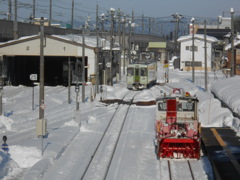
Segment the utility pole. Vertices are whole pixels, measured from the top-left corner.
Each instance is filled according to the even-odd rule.
[[[71,27],[73,30],[73,26],[74,12],[74,0],[72,0],[72,8],[71,21]]]
[[[154,26],[155,22],[154,18],[152,18],[151,20],[152,24],[151,22],[152,28],[151,27],[152,31],[153,36],[155,34],[154,29],[155,31],[155,26],[154,28],[155,24]]]
[[[15,5],[14,3],[15,7],[15,13],[14,24],[13,31],[14,35],[13,33],[14,36],[14,39],[18,39],[18,28],[17,15],[17,0],[15,0]]]
[[[117,13],[118,17],[118,31],[119,45],[120,51],[119,66],[119,79],[121,82],[121,61],[122,50],[121,46],[122,48],[121,41],[121,28],[120,30],[121,26],[121,12],[119,8],[118,10],[118,15]]]
[[[98,12],[98,5],[97,3],[96,12],[96,25],[97,41],[97,54],[95,66],[95,91],[94,98],[98,92],[99,94],[99,23],[98,19],[99,21]]]
[[[160,36],[164,37],[163,36],[163,24],[161,24],[160,27]]]
[[[128,63],[131,63],[131,51],[132,47],[131,42],[132,41],[131,38],[132,29],[131,25],[131,21],[128,22],[129,32],[128,45],[129,49],[128,47]]]
[[[208,91],[208,87],[207,76],[207,39],[206,35],[207,37],[206,32],[206,20],[204,20],[204,43],[205,57],[205,91]]]
[[[230,9],[231,15],[231,76],[232,78],[235,74],[235,68],[234,53],[234,9],[232,8]]]
[[[40,108],[39,109],[39,119],[44,119],[44,105],[45,107],[44,102],[44,19],[45,18],[41,17],[40,24],[40,83],[39,104]]]
[[[194,65],[195,61],[195,52],[193,51],[195,51],[194,36],[194,23],[195,19],[193,18],[191,19],[192,25],[192,81],[194,84],[195,80],[195,63]]]
[[[182,15],[180,15],[177,13],[172,15],[174,19],[175,25],[174,41],[174,46],[175,44],[174,48],[174,52],[175,56],[178,56],[178,47],[177,42],[179,27],[179,23],[182,18]]]
[[[131,30],[131,40],[133,44],[133,48],[134,48],[133,50],[135,50],[134,36],[134,33],[133,33],[135,29],[135,25],[134,21],[135,23],[134,18],[134,11],[132,11],[132,17]]]
[[[132,11],[132,23],[134,23],[134,11]]]
[[[85,103],[85,25],[83,25],[82,32],[83,36],[82,37],[82,102]]]
[[[75,64],[76,83],[75,89],[76,95],[76,111],[79,111],[80,98],[79,97],[79,79],[82,69],[79,68],[81,67],[78,57]],[[78,115],[77,116],[78,118]]]
[[[8,20],[11,20],[12,12],[12,4],[11,0],[8,0]]]
[[[3,56],[0,56],[0,117],[2,114],[2,97],[4,84],[3,71],[2,73],[3,67],[2,69],[3,60]]]
[[[72,103],[71,102],[71,64],[70,57],[68,57],[68,104]]]
[[[40,70],[39,91],[40,89],[39,96],[39,118],[37,121],[37,128],[36,126],[37,131],[37,135],[42,137],[41,139],[42,157],[43,155],[43,139],[46,134],[47,122],[45,118],[44,120],[44,111],[45,107],[44,100],[44,21],[45,23],[44,17],[41,17],[40,22]]]
[[[113,66],[112,68],[113,62],[113,49],[112,51],[113,47],[113,34],[114,28],[113,30],[114,26],[114,17],[115,9],[111,8],[110,10],[111,16],[111,26],[110,41],[110,81],[109,85],[112,86],[113,84],[113,76],[112,72]]]
[[[151,17],[149,17],[149,36],[151,33]]]
[[[103,34],[105,30],[104,29],[104,23],[105,19],[103,18],[105,18],[105,14],[102,13],[101,16],[101,20],[102,30],[101,30]],[[103,35],[102,36],[103,38]]]
[[[52,0],[50,0],[49,13],[49,20],[48,25],[51,26],[52,16]]]
[[[125,31],[126,19],[126,15],[124,15],[124,19],[122,20],[123,22],[123,56],[124,54],[123,63],[123,75],[125,75],[125,71],[126,61],[126,57],[125,59],[126,55],[126,50],[125,45],[126,41],[125,43],[126,38],[125,37]]]
[[[35,17],[35,13],[36,5],[35,0],[33,0],[33,9],[32,18],[34,21]],[[10,1],[11,1],[12,0],[10,0]]]

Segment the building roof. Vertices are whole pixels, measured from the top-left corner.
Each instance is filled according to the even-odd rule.
[[[235,40],[234,43],[234,47],[235,47],[239,45],[240,45],[240,40]],[[225,48],[225,50],[230,50],[231,48],[231,44],[228,44]]]
[[[77,35],[70,34],[66,35],[44,35],[49,38],[54,39],[61,41],[65,41],[66,43],[82,45],[82,37],[81,35]],[[0,42],[0,47],[2,47],[14,44],[25,42],[33,39],[37,39],[41,37],[38,35],[33,35],[31,36],[25,36],[18,39],[5,42],[1,43]],[[85,47],[92,48],[98,47],[97,46],[97,41],[96,37],[90,36],[85,36]],[[102,47],[104,43],[105,48],[106,47],[110,46],[110,42],[105,40],[106,39],[99,39],[99,47]],[[102,42],[104,41],[105,43]]]
[[[182,36],[179,38],[178,39],[179,42],[187,41],[192,40],[192,35],[185,35],[187,36]],[[211,42],[214,43],[212,42],[217,42],[218,40],[214,37],[210,36],[206,36],[207,41]],[[195,39],[204,40],[204,35],[202,34],[195,34],[194,37]]]
[[[230,29],[206,29],[206,33],[208,36],[212,36],[217,38],[218,39],[222,39],[232,30]],[[204,34],[204,29],[200,29],[200,27],[197,31],[198,34]]]
[[[237,35],[235,38],[234,43],[234,47],[238,46],[240,43],[240,35]],[[230,50],[231,48],[231,43],[229,44],[225,47],[225,50]]]
[[[89,50],[93,51],[97,50],[97,41],[96,37],[92,37],[86,36],[85,39],[85,45],[83,45],[82,39],[82,35],[45,35],[45,42],[44,53],[45,55],[54,56],[81,56],[83,52],[79,49],[83,47],[84,47]],[[39,55],[40,39],[39,41],[40,37],[39,35],[35,35],[31,36],[28,36],[2,43],[0,43],[0,55],[10,55],[8,56],[15,55],[24,55],[28,56],[33,55]],[[103,39],[99,39],[99,47],[102,47],[103,50],[108,50],[110,49],[110,45],[109,41],[104,40],[103,44]],[[120,47],[116,47],[111,50],[115,50],[118,51]]]
[[[166,48],[167,43],[165,42],[149,42],[148,47],[149,48]]]

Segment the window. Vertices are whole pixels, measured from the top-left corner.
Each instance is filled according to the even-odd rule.
[[[198,51],[198,47],[196,46],[194,46],[194,51]],[[192,51],[192,46],[190,46],[190,51]]]
[[[135,68],[135,76],[139,76],[139,68]]]
[[[186,46],[186,50],[189,50],[189,46]]]
[[[219,52],[215,52],[215,57],[220,57],[221,55],[221,53]]]
[[[158,105],[158,110],[161,111],[165,111],[166,109],[166,103],[162,102],[161,101]]]
[[[134,69],[132,68],[127,68],[127,75],[129,76],[133,76],[134,74]]]
[[[202,62],[198,61],[195,61],[194,64],[195,67],[202,67]],[[192,61],[185,61],[185,66],[187,67],[191,67],[192,65]]]
[[[141,74],[139,75],[143,76],[147,76],[147,69],[145,68],[141,68]]]

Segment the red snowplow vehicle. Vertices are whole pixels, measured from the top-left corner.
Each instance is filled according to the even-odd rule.
[[[195,97],[191,97],[189,93],[185,93],[180,89],[175,88],[170,96],[166,97],[166,96],[156,99],[156,117],[155,128],[156,134],[155,143],[155,147],[157,158],[189,158],[200,159],[200,124],[198,120],[198,116],[197,109],[198,99]]]

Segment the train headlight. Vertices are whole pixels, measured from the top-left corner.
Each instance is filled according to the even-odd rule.
[[[176,102],[179,102],[179,97],[177,95],[176,100]]]

